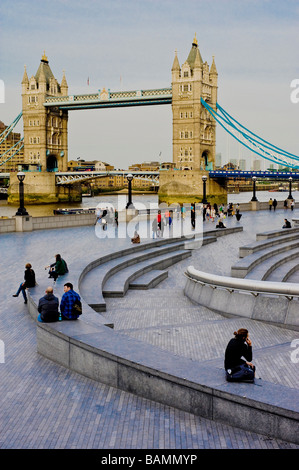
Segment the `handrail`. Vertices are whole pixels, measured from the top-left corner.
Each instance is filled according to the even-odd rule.
[[[290,300],[294,297],[299,297],[299,288],[296,284],[284,282],[276,282],[253,280],[216,275],[196,270],[193,266],[189,266],[184,274],[189,279],[202,284],[208,285],[215,288],[222,288],[232,292],[235,290],[246,291],[255,296],[262,294],[267,294],[283,296]]]

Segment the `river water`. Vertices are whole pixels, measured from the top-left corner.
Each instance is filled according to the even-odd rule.
[[[119,211],[125,208],[127,201],[127,195],[123,194],[119,195],[111,195],[91,197],[83,197],[81,203],[74,203],[35,205],[28,205],[26,208],[29,214],[35,217],[53,215],[53,210],[60,208],[96,207],[98,204],[105,205],[113,205],[114,208],[118,208]],[[132,199],[136,209],[151,208],[157,208],[159,203],[157,195],[145,194],[132,195]],[[256,193],[257,199],[261,202],[266,202],[271,198],[280,201],[284,201],[288,196],[288,191],[282,192],[257,191]],[[241,192],[239,193],[232,193],[227,195],[227,202],[238,203],[245,203],[250,201],[252,197],[252,192]],[[0,216],[10,217],[14,216],[19,206],[8,205],[6,201],[0,201]],[[293,191],[292,194],[295,200],[297,191]]]

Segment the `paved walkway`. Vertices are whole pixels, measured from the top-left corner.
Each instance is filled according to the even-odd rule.
[[[1,377],[0,390],[0,449],[89,449],[248,449],[299,448],[294,445],[218,423],[147,400],[96,382],[69,371],[36,354],[36,327],[29,315],[21,297],[14,299],[12,295],[22,280],[25,262],[31,262],[39,280],[47,276],[44,266],[54,261],[54,256],[58,251],[67,259],[71,272],[72,262],[83,257],[90,260],[114,249],[120,249],[131,244],[128,239],[104,240],[97,237],[93,226],[73,229],[41,231],[1,235],[0,298],[0,339],[5,345],[5,362],[0,364]],[[238,246],[255,240],[255,233],[282,227],[285,212],[268,213],[264,211],[256,213],[244,213],[241,221],[245,231],[221,238],[217,242],[193,251],[192,257],[170,268],[168,279],[151,291],[131,291],[122,299],[108,299],[106,316],[113,320],[116,329],[125,334],[156,345],[158,354],[160,347],[193,360],[208,361],[216,367],[222,367],[224,349],[234,330],[242,326],[249,328],[253,344],[257,374],[263,379],[298,389],[298,365],[291,361],[291,340],[298,338],[298,333],[245,319],[227,319],[207,309],[196,306],[183,296],[184,281],[184,268],[191,264],[199,269],[219,274],[230,275],[230,267],[238,258]],[[227,225],[238,223],[234,220],[226,220]],[[205,222],[206,227],[215,227],[213,223]]]

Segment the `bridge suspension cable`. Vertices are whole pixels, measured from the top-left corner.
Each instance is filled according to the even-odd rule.
[[[298,169],[299,167],[299,156],[293,154],[277,147],[258,136],[242,125],[235,119],[231,116],[217,103],[217,112],[205,101],[201,97],[201,102],[203,105],[220,125],[236,140],[252,152],[267,160],[271,161],[277,164],[286,166],[291,168]]]
[[[1,145],[4,141],[12,131],[18,123],[22,116],[22,112],[19,113],[19,114],[11,124],[7,127],[6,128],[0,135],[0,143]]]
[[[24,146],[24,138],[22,138],[11,147],[2,154],[0,154],[0,166],[1,166],[14,157]],[[5,128],[5,129],[0,135],[0,145],[5,141],[18,123],[22,116],[22,112],[19,113],[19,114],[9,126]]]
[[[22,138],[2,155],[0,155],[0,167],[16,155],[24,146],[24,138]]]

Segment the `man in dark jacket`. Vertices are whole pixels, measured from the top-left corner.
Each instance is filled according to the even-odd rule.
[[[54,322],[58,321],[59,317],[58,306],[59,308],[59,302],[58,298],[53,295],[53,289],[50,285],[45,291],[45,295],[39,300],[38,311],[39,312],[38,321],[43,322]]]

